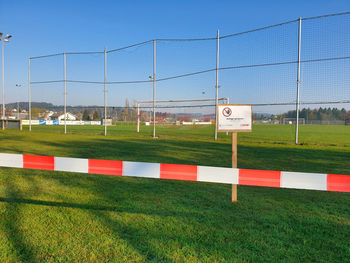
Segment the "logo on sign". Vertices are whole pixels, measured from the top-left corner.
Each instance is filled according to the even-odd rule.
[[[225,117],[229,117],[232,113],[232,111],[229,107],[225,107],[222,112]]]

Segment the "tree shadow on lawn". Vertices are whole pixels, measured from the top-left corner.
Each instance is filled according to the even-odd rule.
[[[82,180],[80,173],[77,178],[73,176],[77,174],[53,172],[57,175],[63,175],[62,177],[53,175],[48,178],[53,182],[57,182],[62,185],[78,187],[81,181],[80,187],[85,189],[88,188],[96,195],[96,200],[88,200],[89,204],[81,204],[73,202],[60,202],[39,200],[35,200],[23,197],[24,195],[19,191],[15,192],[7,197],[1,197],[0,202],[5,202],[9,206],[14,206],[19,207],[23,204],[34,205],[39,205],[57,207],[63,207],[88,210],[93,220],[99,219],[103,225],[113,230],[115,234],[119,236],[126,241],[129,241],[123,237],[123,233],[127,236],[132,232],[121,222],[117,222],[105,219],[109,217],[108,213],[112,213],[115,216],[122,214],[121,216],[128,214],[139,218],[143,217],[166,218],[180,218],[177,220],[182,220],[185,218],[198,218],[202,217],[196,211],[192,212],[188,209],[184,208],[180,210],[163,208],[159,204],[157,195],[166,191],[168,192],[170,188],[162,189],[159,187],[155,187],[150,179],[146,184],[140,180],[129,178],[118,178],[110,176],[90,175],[82,175],[88,177]],[[18,257],[26,261],[34,261],[35,257],[30,252],[23,242],[13,242],[15,247],[20,251]],[[9,236],[14,231],[19,231],[14,225],[10,229]],[[24,176],[24,179],[34,182],[32,176]],[[46,171],[39,171],[36,176],[45,175]],[[32,185],[28,191],[30,192],[39,187]],[[138,247],[129,242],[129,245],[137,251]],[[9,238],[17,240],[20,238],[12,235]],[[149,201],[145,203],[141,196],[145,197]],[[133,192],[137,193],[135,197],[129,194]],[[101,205],[101,197],[103,202],[107,205]],[[134,197],[139,198],[136,203]],[[103,194],[102,192],[106,191],[110,192]],[[30,169],[26,171],[30,174]],[[116,184],[116,179],[120,182]],[[174,188],[172,192],[177,192]],[[21,236],[20,240],[25,239]],[[202,195],[203,198],[208,195]],[[114,181],[114,185],[110,184]],[[5,227],[9,228],[7,224]]]
[[[176,212],[166,211],[160,211],[156,209],[147,209],[147,210],[140,208],[129,208],[118,206],[95,205],[91,204],[76,203],[56,201],[50,201],[30,199],[24,198],[0,197],[0,202],[11,204],[24,204],[35,205],[56,207],[73,208],[88,210],[104,211],[124,213],[130,213],[147,215],[168,216],[176,216]],[[191,213],[182,211],[182,216],[188,217],[196,216],[196,213]]]
[[[250,187],[239,187],[239,202],[233,205],[230,200],[230,185],[224,185],[135,178],[129,178],[95,175],[84,175],[84,181],[79,174],[57,173],[53,176],[49,176],[51,180],[67,186],[71,185],[87,189],[96,196],[96,200],[88,200],[88,204],[77,204],[68,200],[63,202],[51,202],[26,199],[10,200],[1,200],[7,202],[20,202],[38,205],[59,206],[88,210],[93,218],[97,219],[117,236],[128,242],[129,245],[148,260],[173,260],[177,257],[181,260],[192,257],[193,261],[207,258],[228,260],[236,255],[243,259],[255,261],[260,259],[299,259],[309,261],[316,261],[338,257],[337,260],[346,258],[344,243],[349,232],[340,219],[349,215],[345,206],[337,213],[338,221],[329,215],[336,200],[349,204],[348,196],[336,193],[321,192],[318,196],[315,191]]]
[[[148,260],[175,260],[173,253],[177,253],[180,260],[191,256],[195,259],[200,260],[201,256],[208,257],[217,255],[211,259],[231,259],[236,254],[248,259],[254,254],[253,260],[261,259],[261,255],[271,258],[293,258],[297,255],[306,260],[320,260],[326,258],[329,251],[337,251],[331,258],[337,255],[339,260],[347,258],[344,242],[339,244],[338,240],[345,240],[349,232],[347,225],[328,217],[330,211],[341,219],[349,215],[349,211],[342,206],[343,210],[335,213],[327,201],[327,196],[332,195],[350,205],[346,195],[335,193],[323,193],[315,197],[315,191],[302,191],[301,195],[306,198],[294,198],[299,190],[247,187],[240,189],[244,198],[237,204],[231,204],[229,186],[187,182],[165,181],[155,181],[151,179],[137,179],[119,186],[118,192],[122,191],[120,198],[132,202],[127,202],[129,213],[145,214],[152,217],[134,218],[134,222],[124,222],[112,213],[95,210],[91,211],[104,224],[125,240]],[[103,189],[108,184],[104,184],[98,193],[103,198],[110,200],[116,200],[116,193]],[[90,183],[99,189],[100,182],[91,177]],[[149,220],[153,223],[143,224],[143,220]],[[160,203],[155,199],[166,200]],[[310,251],[303,254],[305,248]],[[155,209],[150,213],[151,206]],[[317,210],[317,216],[312,216]],[[130,191],[137,194],[130,195]],[[289,209],[290,202],[293,208]],[[289,245],[292,250],[286,249]],[[284,203],[288,200],[289,204]],[[137,210],[142,207],[141,211]]]
[[[2,216],[3,226],[2,224],[3,231],[12,247],[11,251],[15,251],[16,260],[20,261],[29,262],[36,262],[33,250],[31,246],[26,240],[25,236],[20,228],[21,221],[22,217],[20,209],[20,203],[16,202],[8,202],[5,206],[5,210]],[[8,176],[6,182],[5,191],[7,198],[1,198],[4,199],[8,199],[17,198],[23,195],[16,187],[14,183],[14,179],[10,176]]]
[[[44,171],[35,171],[35,176],[47,176],[48,180],[66,186],[72,187],[72,191],[77,188],[87,189],[95,196],[86,203],[71,202],[69,195],[62,202],[38,200],[27,198],[28,193],[41,190],[31,175],[32,170],[26,170],[27,175],[22,176],[32,184],[27,192],[16,190],[13,182],[9,181],[7,197],[0,198],[0,202],[6,202],[11,209],[11,219],[7,224],[9,239],[18,250],[18,257],[30,261],[35,259],[31,247],[26,244],[18,229],[17,223],[20,216],[18,209],[20,204],[42,205],[56,207],[64,207],[87,210],[91,216],[91,220],[97,219],[117,236],[123,239],[136,251],[148,260],[163,260],[168,261],[176,259],[182,260],[192,258],[193,260],[216,259],[228,260],[236,257],[253,261],[276,258],[283,260],[297,258],[308,261],[316,261],[334,258],[338,253],[337,260],[346,258],[344,243],[349,230],[343,221],[349,214],[349,200],[347,194],[297,190],[239,186],[239,203],[233,205],[230,200],[230,185],[123,177]],[[333,210],[337,202],[342,204],[341,209],[335,212]]]
[[[238,167],[241,168],[269,170],[278,170],[287,171],[304,172],[350,174],[350,151],[344,148],[344,152],[338,149],[331,148],[327,149],[323,148],[319,149],[311,149],[299,146],[289,147],[274,147],[255,145],[238,145]]]
[[[19,135],[8,134],[2,133],[4,134],[1,134],[0,138],[0,142],[7,141],[7,140],[20,141],[24,139],[24,137]]]
[[[230,160],[230,145],[226,143],[220,143],[200,141],[185,141],[163,140],[137,139],[118,140],[106,139],[91,139],[88,141],[77,141],[58,142],[42,140],[35,140],[33,143],[39,146],[34,149],[23,149],[23,151],[15,150],[19,153],[23,153],[37,155],[48,155],[47,152],[42,152],[39,145],[50,146],[54,149],[51,155],[66,157],[87,158],[105,159],[129,161],[158,162],[184,164],[194,164],[207,163],[207,165],[214,165],[214,161],[219,155],[221,160]],[[227,166],[227,161],[221,163],[221,166]]]

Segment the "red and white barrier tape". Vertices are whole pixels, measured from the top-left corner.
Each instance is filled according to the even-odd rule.
[[[273,187],[303,189],[346,192],[350,192],[350,175],[307,173],[244,169],[213,167],[204,166],[150,163],[122,161],[71,158],[28,155],[0,153],[0,166],[7,167],[49,170],[72,172],[124,176],[181,180],[243,185]]]

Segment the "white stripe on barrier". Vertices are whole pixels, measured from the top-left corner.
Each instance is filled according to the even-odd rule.
[[[141,177],[152,178],[160,178],[160,164],[158,163],[150,163],[136,162],[132,162],[124,161],[123,164],[123,176]]]
[[[281,172],[281,187],[284,188],[309,189],[310,190],[327,190],[327,174],[311,173],[288,172],[287,172]]]
[[[23,155],[21,154],[14,154],[0,153],[0,166],[5,167],[22,168],[23,168]]]
[[[58,171],[77,172],[84,173],[88,173],[88,159],[73,158],[55,157],[55,170]]]
[[[238,184],[238,179],[239,169],[232,168],[214,167],[202,166],[198,166],[197,181],[208,182],[217,183],[234,184]]]

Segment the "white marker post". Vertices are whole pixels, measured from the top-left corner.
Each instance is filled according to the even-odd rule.
[[[223,105],[217,105],[217,117],[218,115],[217,130],[219,132],[232,132],[232,168],[237,168],[237,142],[238,132],[252,132],[252,106],[250,105],[227,104]],[[237,185],[233,183],[232,188],[232,202],[237,202]]]

